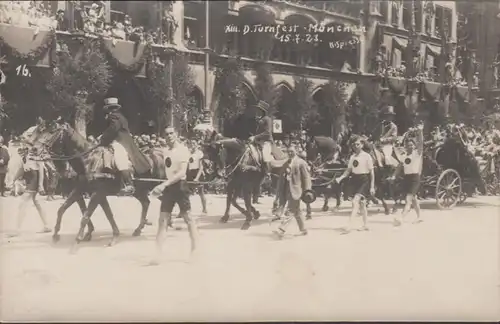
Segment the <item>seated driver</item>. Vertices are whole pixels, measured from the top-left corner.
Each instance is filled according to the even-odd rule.
[[[106,98],[104,109],[108,126],[101,136],[99,145],[104,146],[112,146],[114,153],[115,163],[117,168],[120,173],[122,182],[122,187],[120,194],[125,195],[129,195],[133,194],[135,190],[132,179],[132,174],[129,163],[130,161],[138,175],[147,173],[151,168],[150,163],[136,145],[131,134],[128,126],[128,122],[124,115],[120,112],[121,106],[118,102],[118,98]]]
[[[258,108],[257,115],[258,123],[255,136],[251,136],[249,139],[250,142],[254,142],[260,144],[262,150],[264,166],[266,175],[269,175],[271,171],[271,167],[270,163],[274,160],[272,153],[272,144],[273,140],[272,133],[273,135],[272,129],[273,130],[272,120],[270,116],[268,116],[269,104],[264,101],[260,100],[256,106]]]

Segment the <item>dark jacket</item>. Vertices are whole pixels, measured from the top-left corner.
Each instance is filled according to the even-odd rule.
[[[10,156],[8,150],[5,146],[0,146],[0,160],[4,159],[3,160],[3,163],[0,163],[0,173],[7,173],[8,164],[10,159]]]
[[[103,133],[101,138],[100,145],[107,146],[111,144],[115,140],[122,145],[123,145],[127,152],[137,174],[143,174],[147,172],[152,168],[148,160],[136,145],[130,132],[126,118],[119,112],[111,112],[108,117],[108,128]]]
[[[258,123],[257,129],[255,137],[255,141],[260,143],[273,140],[272,135],[273,128],[272,119],[268,116],[264,116]]]

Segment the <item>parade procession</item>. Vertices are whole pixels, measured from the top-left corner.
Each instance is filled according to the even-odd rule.
[[[0,1],[0,260],[0,319],[4,321],[209,321],[274,321],[455,320],[500,321],[499,259],[500,253],[500,1],[474,2],[397,0],[321,1]]]

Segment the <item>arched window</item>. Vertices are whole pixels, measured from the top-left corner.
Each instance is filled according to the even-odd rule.
[[[275,13],[265,5],[255,4],[251,4],[240,9],[239,16],[239,55],[257,59],[267,60],[270,58],[274,42],[274,33],[270,32],[251,32],[256,25],[276,25]],[[245,33],[245,27],[252,29]]]
[[[279,99],[277,103],[275,118],[282,120],[282,128],[283,134],[288,134],[292,131],[298,129],[297,120],[294,111],[296,103],[294,99],[293,92],[292,88],[288,84],[282,83],[277,86],[277,91],[279,91]]]

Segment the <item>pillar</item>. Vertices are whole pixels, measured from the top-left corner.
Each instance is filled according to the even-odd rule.
[[[184,44],[184,5],[183,1],[173,1],[172,8],[172,14],[175,19],[176,19],[178,26],[173,36],[175,44]]]

